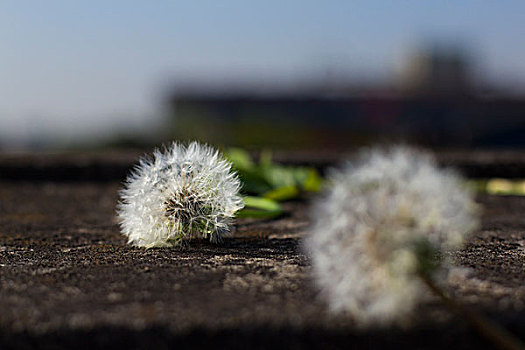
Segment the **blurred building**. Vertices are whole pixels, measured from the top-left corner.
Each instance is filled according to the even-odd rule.
[[[503,93],[482,96],[471,80],[469,56],[458,50],[429,50],[416,53],[406,62],[397,81],[392,83],[393,88],[386,86],[355,88],[349,81],[348,88],[340,84],[336,89],[312,86],[291,93],[258,95],[238,89],[234,91],[180,90],[170,98],[172,135],[179,139],[197,139],[217,144],[251,147],[299,148],[315,148],[322,147],[339,148],[381,141],[400,141],[439,147],[468,147],[525,146],[525,99],[507,96]]]
[[[467,53],[459,49],[445,48],[433,48],[425,50],[419,50],[412,53],[404,63],[398,78],[398,85],[401,91],[405,94],[414,95],[443,95],[454,96],[471,94],[473,87],[470,78],[471,65]]]

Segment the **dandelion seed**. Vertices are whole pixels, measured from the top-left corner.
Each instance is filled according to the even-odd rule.
[[[470,193],[462,183],[461,178],[452,171],[439,169],[430,156],[408,148],[398,147],[388,151],[373,150],[362,153],[358,162],[347,164],[342,171],[332,174],[330,190],[313,206],[313,225],[305,240],[305,246],[312,259],[314,279],[318,284],[332,311],[350,313],[359,325],[388,324],[402,320],[425,295],[426,288],[418,277],[418,273],[432,273],[437,268],[436,252],[459,247],[468,233],[477,227],[477,208]]]
[[[174,142],[163,152],[155,150],[151,159],[143,158],[126,181],[125,188],[120,192],[121,198],[117,211],[122,233],[127,236],[130,244],[147,247],[156,247],[176,245],[185,237],[202,237],[217,243],[230,233],[229,225],[236,211],[243,207],[243,201],[239,194],[240,181],[228,162],[212,147],[193,142],[186,146]]]

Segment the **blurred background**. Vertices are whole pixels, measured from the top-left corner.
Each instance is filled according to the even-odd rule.
[[[401,141],[439,148],[525,148],[525,27],[525,3],[521,1],[329,1],[325,2],[301,0],[252,2],[240,1],[59,1],[17,1],[3,0],[0,4],[0,151],[74,150],[131,147],[143,148],[171,140],[199,140],[225,146],[235,145],[251,149],[340,149],[377,142]]]

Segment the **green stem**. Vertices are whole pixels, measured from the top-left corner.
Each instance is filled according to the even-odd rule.
[[[429,277],[422,273],[418,275],[429,288],[429,289],[441,299],[450,310],[455,312],[464,319],[483,336],[492,342],[498,348],[506,350],[525,350],[525,345],[516,337],[506,330],[482,315],[476,312],[467,309],[460,304],[460,303],[446,295],[444,291]]]

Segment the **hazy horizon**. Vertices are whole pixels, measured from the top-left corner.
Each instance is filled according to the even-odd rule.
[[[519,1],[442,3],[427,1],[414,2],[362,1],[355,2],[335,1],[321,4],[313,1],[266,2],[257,4],[238,1],[159,1],[155,2],[125,1],[103,2],[98,0],[87,2],[53,1],[3,1],[0,6],[0,91],[3,97],[0,107],[0,144],[18,142],[22,147],[35,138],[53,138],[72,139],[122,131],[126,128],[140,130],[157,126],[162,113],[162,104],[168,89],[181,81],[219,84],[223,81],[274,86],[298,83],[305,79],[323,78],[323,74],[344,75],[363,80],[386,81],[394,75],[396,66],[406,53],[420,45],[444,43],[464,47],[473,57],[475,78],[489,84],[525,91],[525,47],[519,44],[525,32],[522,19],[525,3]]]

